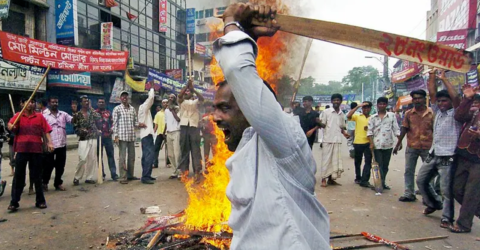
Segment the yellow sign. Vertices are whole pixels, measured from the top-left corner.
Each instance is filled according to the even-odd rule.
[[[134,90],[138,92],[145,92],[145,88],[146,80],[141,81],[137,81],[132,78],[129,74],[128,70],[126,70],[125,78],[125,82]]]

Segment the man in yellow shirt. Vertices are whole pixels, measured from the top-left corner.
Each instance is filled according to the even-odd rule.
[[[347,115],[348,121],[355,121],[356,124],[355,129],[355,138],[353,143],[355,154],[354,160],[355,168],[355,183],[363,187],[371,187],[370,183],[369,183],[371,167],[372,159],[372,153],[370,149],[370,144],[369,140],[367,136],[368,124],[370,116],[371,109],[373,104],[369,101],[365,101],[350,111]],[[362,174],[361,170],[361,165],[363,156],[365,156],[365,163]],[[363,112],[355,114],[355,112],[361,107]]]
[[[154,130],[156,134],[154,153],[155,151],[155,157],[154,164],[153,168],[158,168],[158,160],[159,154],[161,147],[162,144],[165,139],[165,109],[168,104],[168,100],[164,99],[161,106],[157,106],[156,110],[157,112],[154,119]]]

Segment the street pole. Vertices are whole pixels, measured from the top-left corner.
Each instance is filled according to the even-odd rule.
[[[364,100],[364,84],[362,81],[362,100],[361,98],[363,104]]]

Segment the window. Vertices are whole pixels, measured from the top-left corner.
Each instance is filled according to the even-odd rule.
[[[201,11],[197,11],[196,14],[196,19],[200,19],[204,18],[204,12],[202,9]]]
[[[220,8],[216,8],[215,11],[215,15],[223,15],[223,14],[225,11],[227,7],[218,7]]]
[[[88,17],[90,18],[94,18],[98,20],[99,19],[99,15],[98,11],[99,12],[98,8],[93,7],[89,5],[87,9],[88,9]]]
[[[26,35],[25,32],[25,14],[14,11],[10,11],[7,19],[3,19],[1,23],[2,23],[2,30],[6,32],[15,34],[23,36]]]
[[[213,15],[213,9],[209,9],[205,10],[205,18],[212,17]]]

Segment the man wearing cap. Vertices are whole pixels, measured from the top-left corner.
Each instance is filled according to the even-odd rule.
[[[138,123],[137,114],[134,108],[129,103],[129,93],[125,91],[122,91],[120,96],[121,104],[115,107],[113,111],[113,131],[115,144],[119,145],[119,165],[121,184],[128,184],[128,180],[139,180],[134,175],[135,147],[135,127],[143,128],[146,125]],[[127,150],[128,152],[128,158],[127,162],[125,161],[127,157]]]
[[[101,133],[101,129],[97,126],[101,118],[100,114],[90,107],[90,101],[86,95],[80,97],[82,107],[80,111],[77,112],[76,105],[72,105],[73,116],[72,123],[76,133],[79,138],[78,150],[79,158],[79,162],[77,166],[73,183],[75,185],[79,185],[80,181],[83,177],[86,173],[86,179],[85,183],[89,184],[93,184],[97,183],[93,179],[95,168],[97,161],[96,154],[97,136]]]

